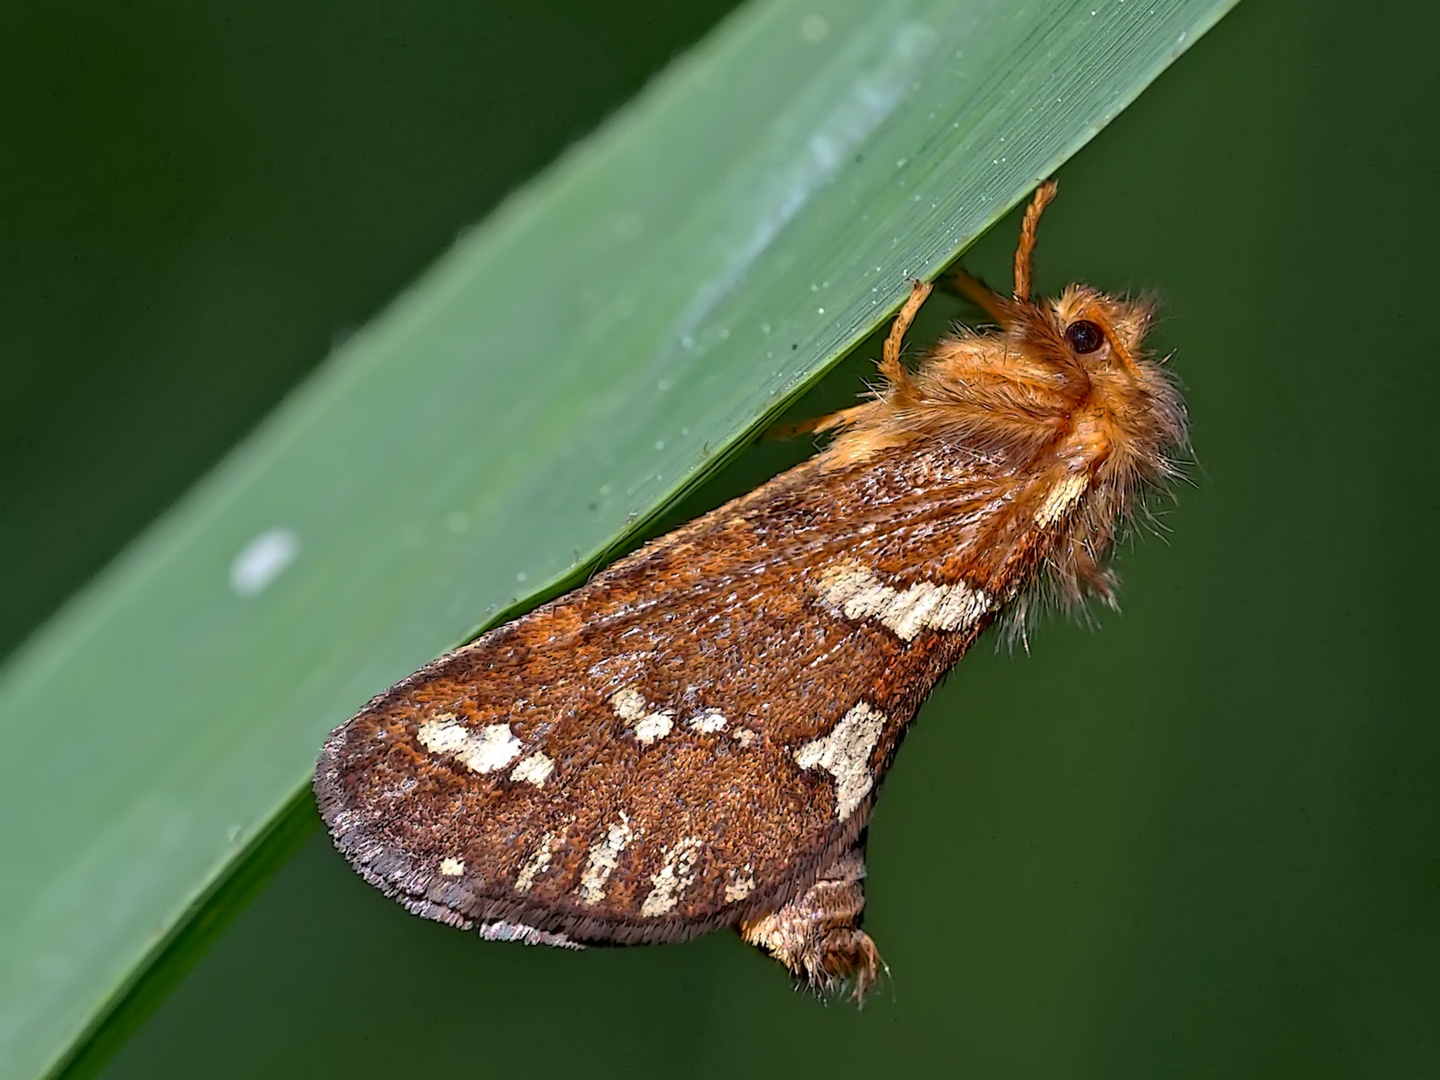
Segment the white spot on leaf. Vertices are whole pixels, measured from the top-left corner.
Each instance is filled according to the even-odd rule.
[[[794,751],[794,758],[801,769],[821,768],[831,773],[835,780],[836,812],[839,820],[844,821],[850,816],[873,787],[874,779],[870,766],[870,760],[879,739],[885,720],[884,715],[862,701],[848,711],[828,735],[804,744]]]
[[[651,876],[653,887],[642,904],[641,913],[642,917],[653,918],[665,914],[677,905],[680,893],[693,882],[698,852],[703,842],[700,837],[686,837],[679,841],[666,852],[660,871]]]
[[[272,528],[257,535],[236,555],[229,568],[228,579],[231,590],[238,596],[245,598],[253,597],[266,589],[297,558],[301,547],[298,535],[289,528]]]
[[[820,15],[810,14],[803,18],[801,24],[801,37],[808,43],[818,43],[828,36],[830,29],[828,21]]]

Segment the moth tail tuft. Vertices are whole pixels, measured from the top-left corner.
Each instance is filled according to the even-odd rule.
[[[870,990],[888,969],[872,939],[861,929],[834,930],[828,935],[814,967],[801,976],[810,990],[821,997],[850,998],[858,1007],[862,1007]]]
[[[739,931],[743,938],[785,965],[800,984],[823,998],[849,996],[858,1006],[886,968],[872,939],[860,927],[864,906],[863,879],[866,873],[861,846],[857,845],[838,859],[811,886],[778,909],[740,924]]]

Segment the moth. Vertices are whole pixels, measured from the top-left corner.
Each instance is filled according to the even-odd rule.
[[[415,913],[495,939],[565,946],[673,941],[730,925],[820,994],[849,989],[860,1000],[884,967],[863,923],[866,830],[880,783],[922,701],[992,622],[1020,625],[1036,599],[1114,602],[1116,579],[1104,559],[1130,514],[1175,475],[1187,428],[1182,400],[1164,367],[1143,350],[1152,305],[1072,284],[1057,299],[1030,299],[1037,222],[1056,190],[1053,180],[1039,187],[1024,216],[1008,299],[960,271],[953,283],[997,324],[944,337],[911,371],[901,360],[903,337],[932,286],[917,282],[887,335],[872,398],[811,425],[832,438],[814,458],[615,563],[578,589],[441,657],[381,694],[330,735],[319,758],[314,792],[334,842],[362,877]]]

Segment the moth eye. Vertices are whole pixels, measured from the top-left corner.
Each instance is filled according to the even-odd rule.
[[[1088,320],[1079,320],[1068,325],[1065,331],[1065,338],[1072,349],[1078,354],[1089,354],[1099,349],[1104,342],[1104,333],[1097,324]]]

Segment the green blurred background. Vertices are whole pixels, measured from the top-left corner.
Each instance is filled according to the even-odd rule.
[[[1053,619],[1032,635],[1030,656],[981,650],[928,705],[889,781],[872,829],[869,924],[895,974],[862,1014],[793,995],[781,971],[725,934],[680,947],[563,953],[488,945],[410,917],[353,877],[318,832],[105,1071],[109,1077],[490,1074],[862,1075],[900,1070],[992,1076],[1440,1076],[1440,743],[1432,720],[1435,589],[1422,558],[1435,547],[1437,517],[1428,436],[1440,166],[1438,12],[1418,5],[1402,17],[1328,0],[1246,0],[1067,167],[1039,249],[1042,288],[1079,276],[1105,288],[1158,288],[1167,314],[1158,336],[1188,386],[1198,465],[1156,538],[1122,552],[1126,610],[1096,633]],[[0,42],[7,166],[0,175],[0,440],[0,648],[11,648],[246,432],[337,340],[369,317],[494,203],[635,92],[648,76],[725,14],[728,4],[546,4],[518,12],[440,3],[199,7],[151,1],[9,12]],[[746,487],[801,451],[766,442],[693,496],[682,516]],[[1003,281],[1015,232],[1007,221],[967,255],[967,266]],[[867,363],[857,354],[815,391],[815,410],[853,395]]]

